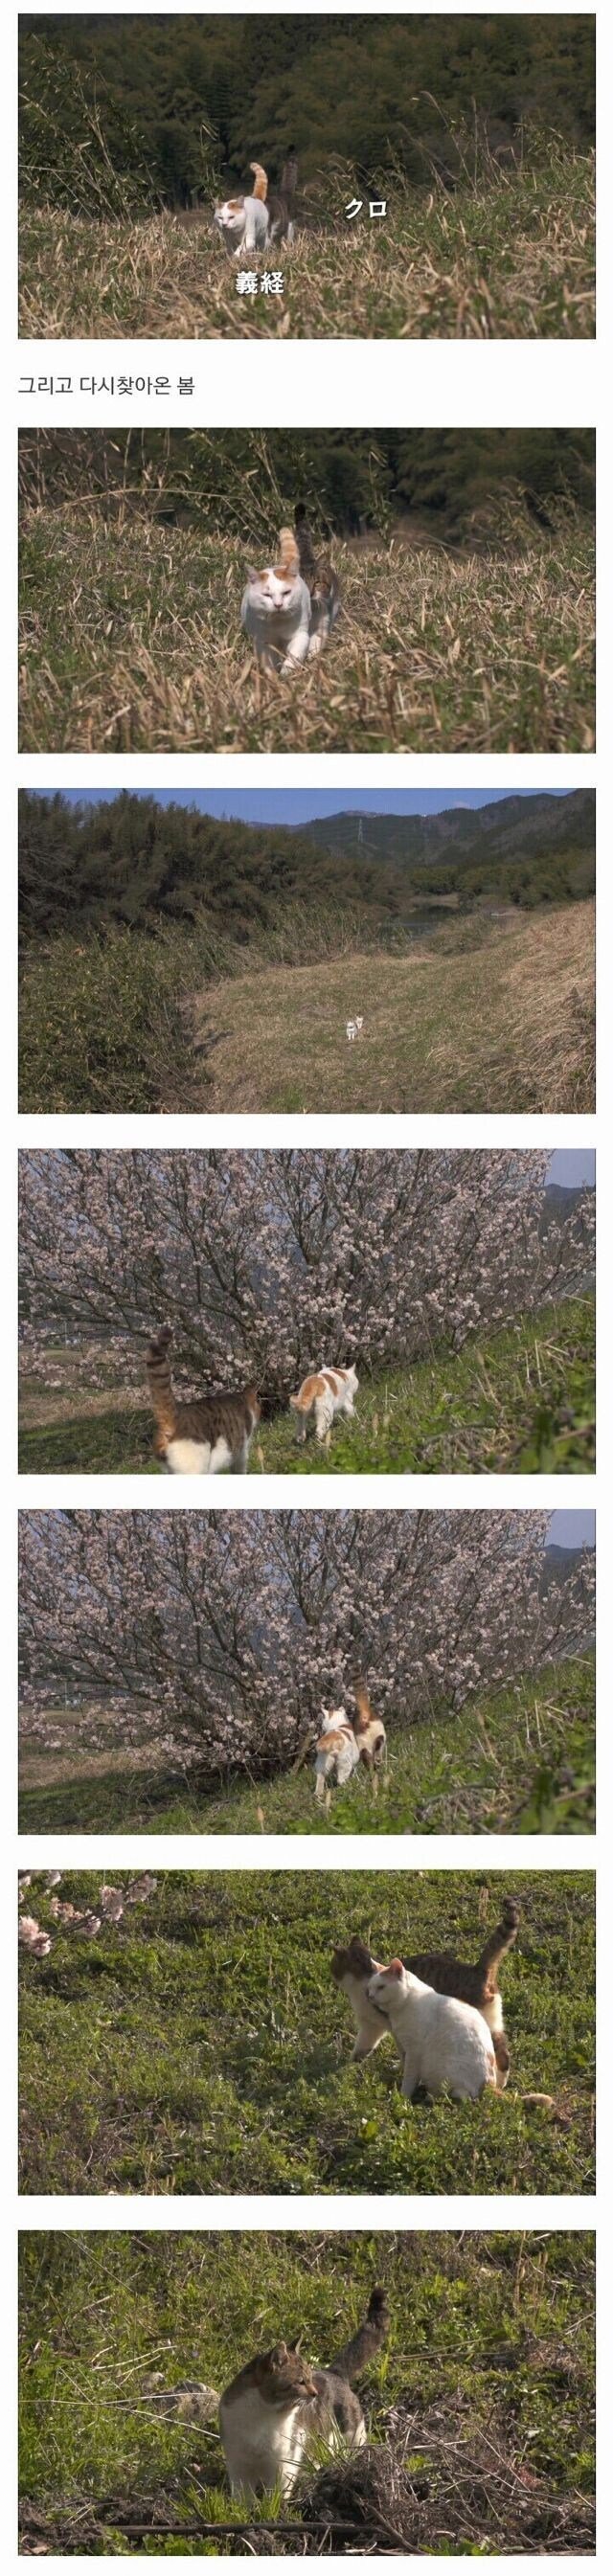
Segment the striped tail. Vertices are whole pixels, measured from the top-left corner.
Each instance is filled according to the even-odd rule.
[[[262,165],[253,162],[249,167],[254,176],[253,196],[261,201],[266,202],[268,187],[268,176]]]
[[[389,2325],[389,2314],[385,2292],[380,2286],[375,2286],[370,2297],[366,2318],[356,2332],[335,2357],[331,2366],[353,2386],[354,2381],[370,2363],[386,2338]]]
[[[164,1441],[170,1439],[176,1430],[177,1412],[171,1377],[169,1353],[172,1342],[172,1332],[170,1327],[165,1327],[152,1339],[147,1353],[146,1368],[152,1407],[158,1430]]]
[[[294,530],[284,525],[280,531],[278,564],[275,568],[280,574],[297,575],[300,569],[300,562],[298,546]]]
[[[500,1965],[503,1957],[516,1941],[520,1915],[519,1905],[512,1899],[503,1900],[501,1920],[484,1946],[477,1963],[477,1968],[487,1985],[495,1988]]]
[[[289,145],[283,166],[280,185],[281,193],[289,199],[295,196],[298,178],[298,161],[294,146]]]

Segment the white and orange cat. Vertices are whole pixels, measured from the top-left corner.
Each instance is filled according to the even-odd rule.
[[[369,1771],[375,1795],[377,1791],[376,1773],[379,1767],[387,1768],[387,1739],[384,1723],[374,1712],[365,1684],[359,1680],[355,1686],[356,1716],[353,1723],[360,1763]]]
[[[330,637],[341,607],[338,584],[329,557],[316,557],[302,507],[297,510],[295,530],[284,526],[280,533],[278,562],[260,572],[250,567],[241,608],[242,625],[253,643],[259,663],[264,668],[287,674],[307,659],[318,657]]]
[[[294,148],[290,146],[283,167],[279,189],[269,194],[268,175],[262,165],[254,162],[249,165],[254,177],[253,193],[230,198],[215,204],[212,218],[233,256],[237,259],[245,252],[255,252],[276,241],[284,240],[291,244],[294,238],[294,211],[298,174],[298,164]]]
[[[305,1442],[309,1417],[313,1416],[317,1442],[324,1441],[336,1415],[354,1416],[354,1397],[358,1390],[359,1382],[356,1369],[352,1366],[348,1368],[323,1369],[304,1378],[296,1394],[289,1397],[290,1405],[296,1416],[296,1428],[298,1441]]]
[[[311,626],[311,598],[307,584],[301,575],[297,541],[292,530],[285,526],[280,533],[278,562],[262,571],[249,568],[241,609],[241,622],[254,647],[259,664],[264,669],[287,675],[308,657]]]
[[[330,1806],[332,1785],[344,1785],[360,1762],[360,1753],[356,1735],[343,1705],[331,1711],[322,1703],[322,1729],[315,1746],[315,1796],[319,1803],[324,1803],[327,1812]]]
[[[263,166],[254,162],[249,165],[254,175],[253,194],[229,198],[215,205],[213,212],[213,222],[220,232],[233,257],[238,259],[246,252],[252,253],[265,247],[268,235],[270,219],[267,203],[268,178]]]

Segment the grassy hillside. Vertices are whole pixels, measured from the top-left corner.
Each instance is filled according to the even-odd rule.
[[[592,1473],[594,1464],[594,1299],[590,1296],[569,1300],[467,1345],[458,1356],[447,1353],[404,1372],[398,1369],[360,1384],[355,1421],[336,1424],[328,1448],[310,1439],[300,1448],[289,1413],[261,1426],[261,1438],[252,1446],[251,1463],[254,1474],[439,1473]],[[22,1422],[18,1463],[22,1473],[160,1473],[153,1458],[151,1416],[129,1395],[119,1400],[110,1391],[94,1396],[85,1410],[83,1393],[72,1394],[66,1382],[58,1396],[24,1375],[21,1392]]]
[[[512,1097],[516,1112],[592,1112],[594,1108],[594,905],[578,903],[539,913],[512,913],[493,923],[476,913],[468,923],[444,916],[445,926],[396,953],[357,929],[313,912],[311,955],[307,918],[296,923],[298,964],[292,945],[290,916],[275,945],[287,948],[284,965],[268,963],[267,946],[236,949],[232,974],[197,982],[200,945],[198,930],[161,931],[157,940],[138,931],[116,932],[109,941],[67,934],[48,943],[31,943],[24,954],[20,988],[20,1105],[23,1112],[264,1111],[503,1112]],[[345,1025],[358,1009],[366,1021],[359,1043],[348,1044]],[[336,934],[339,954],[328,953]]]
[[[20,2188],[30,2193],[379,2192],[593,2191],[594,2187],[594,1880],[591,1873],[541,1873],[512,1882],[523,1909],[519,1941],[501,1973],[513,2070],[504,2099],[487,2092],[477,2104],[406,2103],[400,2091],[398,2061],[389,2037],[363,2066],[350,2064],[355,2031],[349,2005],[331,1978],[330,1959],[336,1943],[357,1931],[382,1959],[410,1949],[451,1948],[473,1959],[498,1918],[501,1888],[495,1874],[482,1885],[469,1873],[301,1873],[289,1872],[165,1873],[145,1905],[128,1905],[119,1926],[103,1923],[96,1940],[58,1929],[41,1879],[28,1888],[27,1905],[52,1936],[52,1951],[42,1962],[21,1953],[20,2060]],[[95,1909],[101,1880],[90,1871],[62,1874],[61,1898]],[[553,2095],[553,2105],[529,2105],[521,2096],[536,2090]]]
[[[201,207],[190,222],[169,210],[103,220],[60,207],[22,207],[20,227],[20,331],[27,338],[294,338],[584,339],[594,334],[594,157],[553,141],[524,170],[490,171],[451,196],[410,191],[394,185],[385,222],[362,221],[331,232],[300,227],[294,244],[277,247],[268,259],[240,264],[260,276],[273,269],[283,275],[283,294],[238,295],[235,268],[211,225],[210,206]]]
[[[399,1722],[389,1725],[389,1778],[379,1780],[376,1800],[361,1773],[333,1798],[328,1815],[314,1804],[312,1766],[261,1782],[241,1780],[217,1792],[191,1776],[117,1750],[84,1754],[79,1710],[47,1712],[62,1749],[53,1755],[23,1741],[20,1771],[19,1829],[25,1833],[189,1833],[360,1835],[395,1833],[590,1833],[595,1818],[595,1708],[593,1655],[564,1662],[493,1693],[481,1693],[458,1713],[444,1712],[405,1735]]]
[[[250,971],[196,998],[195,1037],[212,1048],[206,1106],[212,1110],[436,1113],[516,1110],[593,1110],[594,907],[582,904],[537,916],[527,915],[492,927],[453,923],[400,958],[364,951],[319,964]],[[359,1042],[347,1043],[345,1023],[359,1011],[365,1022]]]
[[[593,607],[594,545],[591,521],[573,513],[547,535],[510,534],[508,546],[450,553],[440,543],[409,546],[375,540],[365,547],[336,538],[334,556],[343,595],[343,613],[326,653],[289,681],[261,674],[240,630],[240,604],[249,554],[249,538],[214,536],[202,525],[168,528],[139,514],[110,520],[94,494],[84,508],[74,501],[24,512],[21,552],[21,749],[25,752],[435,751],[590,752],[594,744]]]
[[[583,2553],[593,2551],[594,2415],[594,2236],[589,2232],[321,2234],[79,2233],[23,2236],[21,2250],[22,2441],[21,2476],[23,2545],[62,2553],[152,2551],[157,2555],[224,2555],[243,2545],[240,2504],[227,2498],[217,2433],[161,2417],[142,2394],[154,2370],[168,2386],[193,2377],[221,2389],[254,2349],[301,2330],[308,2359],[329,2358],[363,2314],[375,2278],[385,2284],[391,2311],[390,2338],[361,2387],[375,2460],[383,2468],[406,2455],[408,2475],[403,2481],[402,2546],[416,2554]],[[278,2500],[252,2510],[251,2526],[274,2517],[273,2547],[320,2553],[331,2501],[318,2505],[319,2533],[307,2533],[299,2495],[286,2518],[295,2531],[280,2529]],[[389,2552],[389,2526],[353,2508],[353,2532],[332,2533],[332,2551]]]

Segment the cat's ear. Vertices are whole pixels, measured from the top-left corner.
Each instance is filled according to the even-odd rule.
[[[282,2341],[272,2350],[271,2358],[273,2363],[278,2366],[282,2366],[287,2361],[288,2355],[288,2349],[286,2343]]]
[[[299,2354],[301,2350],[302,2339],[302,2335],[298,2335],[295,2339],[292,2340],[288,2348],[290,2353],[295,2353]]]
[[[246,578],[249,583],[258,583],[262,577],[259,571],[250,564],[247,568]]]
[[[395,1958],[389,1964],[387,1973],[396,1977],[401,1977],[404,1973],[403,1963],[399,1958]]]

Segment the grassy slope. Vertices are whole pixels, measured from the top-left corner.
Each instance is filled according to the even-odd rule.
[[[251,1833],[261,1829],[277,1834],[333,1834],[493,1832],[590,1832],[594,1825],[594,1662],[591,1656],[567,1662],[496,1693],[481,1694],[456,1716],[441,1716],[404,1737],[398,1727],[389,1727],[389,1781],[381,1780],[375,1803],[361,1774],[333,1799],[328,1817],[315,1807],[310,1767],[261,1783],[239,1782],[221,1793],[192,1790],[170,1773],[101,1754],[84,1760],[80,1754],[78,1716],[60,1758],[24,1752],[20,1804],[20,1830],[30,1833],[68,1832]]]
[[[312,912],[312,946],[304,923],[298,957],[287,934],[284,955],[273,962],[256,937],[232,961],[230,972],[200,970],[198,929],[123,930],[108,939],[67,934],[34,942],[24,951],[19,987],[20,1107],[24,1113],[204,1111],[434,1112],[506,1110],[510,1096],[517,1112],[593,1112],[594,1103],[594,903],[586,900],[531,912],[506,911],[501,922],[476,911],[399,955],[368,938],[368,920],[348,938],[339,913],[337,950],[330,925],[323,945],[318,908]],[[344,1025],[359,1006],[366,1022],[359,1045],[348,1046]]]
[[[92,2550],[118,2548],[112,2509],[149,2516],[155,2511],[170,2525],[240,2517],[221,2484],[219,2441],[188,2424],[160,2421],[141,2401],[147,2373],[159,2368],[167,2385],[190,2376],[222,2388],[256,2345],[302,2330],[308,2358],[328,2356],[361,2315],[376,2275],[386,2284],[392,2315],[389,2343],[368,2374],[367,2412],[374,2441],[386,2441],[390,2406],[400,2400],[412,2457],[430,2461],[427,2422],[434,2401],[443,2400],[447,2432],[472,2426],[497,2436],[500,2457],[490,2477],[475,2482],[475,2548],[497,2553],[508,2525],[509,2487],[497,2470],[511,2457],[521,2486],[544,2475],[554,2498],[589,2497],[593,2486],[594,2308],[594,2239],[590,2233],[469,2236],[324,2235],[188,2234],[30,2236],[22,2240],[22,2492],[59,2519],[47,2536],[59,2549],[93,2547],[84,2534],[92,2500],[102,2524]],[[223,2553],[224,2543],[186,2536],[181,2545],[185,2555]],[[460,2490],[442,2528],[462,2532]],[[157,2538],[155,2554],[177,2554],[177,2543]],[[429,2542],[435,2553],[450,2548],[438,2535]],[[435,2467],[430,2491],[439,2493]]]
[[[460,1355],[447,1355],[360,1384],[356,1419],[335,1425],[329,1449],[311,1439],[299,1448],[290,1414],[262,1427],[262,1438],[250,1453],[256,1471],[302,1475],[358,1473],[592,1473],[594,1461],[594,1300],[590,1297],[572,1300],[468,1345]],[[19,1459],[21,1473],[107,1472],[149,1474],[154,1470],[149,1413],[128,1404],[71,1416],[69,1394],[64,1394],[58,1420],[54,1400],[47,1406],[43,1388],[35,1400],[24,1387],[29,1425],[21,1433]]]
[[[25,338],[176,338],[289,336],[309,339],[323,337],[580,338],[594,334],[594,170],[592,157],[553,146],[536,164],[521,172],[427,200],[421,192],[393,198],[386,221],[364,221],[337,234],[312,238],[303,230],[291,249],[284,245],[267,264],[283,270],[284,297],[239,297],[232,265],[204,219],[189,227],[167,212],[134,223],[88,221],[57,211],[23,211],[20,226],[21,280],[20,330]]]
[[[390,2041],[362,2068],[349,2063],[354,2030],[348,2006],[330,1978],[330,1951],[355,1929],[384,1958],[411,1947],[451,1947],[472,1958],[498,1914],[499,1882],[482,1891],[470,1874],[337,1873],[262,1872],[166,1875],[145,1907],[130,1908],[119,1927],[104,1927],[95,1943],[60,1935],[44,1963],[23,1958],[21,2017],[21,2188],[31,2192],[469,2191],[585,2192],[593,2189],[594,1982],[592,1873],[555,1873],[517,1880],[523,1920],[518,1949],[504,1968],[504,1990],[512,2057],[511,2086],[504,2102],[489,2094],[478,2104],[405,2104]],[[61,1880],[71,1901],[95,1903],[100,1880],[80,1871]],[[558,2114],[520,2101],[534,2089],[554,2095]],[[35,1882],[28,1899],[41,1922],[54,1922]]]
[[[358,953],[322,964],[251,971],[199,996],[197,1031],[216,1037],[209,1088],[203,1106],[215,1111],[276,1112],[296,1111],[429,1113],[507,1110],[511,1099],[515,1112],[593,1110],[594,1096],[586,1055],[593,1016],[594,906],[588,903],[524,916],[487,932],[478,918],[421,947],[418,942],[408,958]],[[347,1043],[345,1024],[358,1011],[366,1022],[359,1042]]]
[[[570,516],[548,537],[527,536],[527,518],[506,548],[453,554],[431,544],[410,547],[382,541],[364,550],[336,540],[334,554],[343,594],[343,613],[326,653],[289,680],[261,674],[240,632],[240,603],[251,550],[247,525],[242,541],[218,538],[195,525],[171,530],[143,517],[106,521],[95,499],[90,505],[46,506],[24,520],[21,549],[22,639],[20,748],[32,752],[413,751],[587,752],[594,748],[593,608],[594,548],[592,523]]]

